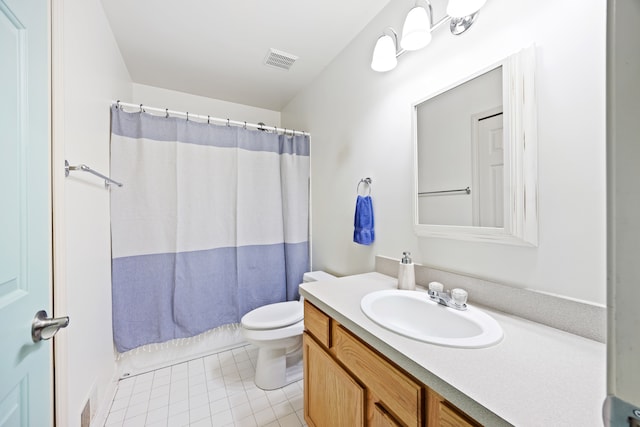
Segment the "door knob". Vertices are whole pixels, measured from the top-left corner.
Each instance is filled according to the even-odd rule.
[[[60,328],[64,328],[68,326],[69,322],[69,317],[47,318],[47,314],[45,310],[37,311],[32,323],[32,339],[34,343],[52,338]]]

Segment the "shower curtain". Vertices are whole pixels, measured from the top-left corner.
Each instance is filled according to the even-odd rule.
[[[129,113],[114,105],[111,109],[112,124],[111,145],[111,174],[125,185],[111,190],[112,281],[112,306],[114,339],[117,350],[123,352],[147,344],[194,336],[212,328],[238,322],[245,313],[261,305],[299,298],[297,288],[309,266],[308,221],[309,136],[282,135],[232,126],[219,126],[173,117],[156,116],[142,112]]]

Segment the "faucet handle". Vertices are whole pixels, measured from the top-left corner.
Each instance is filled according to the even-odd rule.
[[[429,291],[442,292],[443,292],[444,288],[443,284],[439,282],[434,282],[436,281],[428,283],[428,287]]]
[[[467,303],[468,293],[464,289],[456,288],[451,291],[451,296],[454,303],[458,306],[463,306]]]

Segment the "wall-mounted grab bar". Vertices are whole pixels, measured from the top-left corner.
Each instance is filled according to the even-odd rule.
[[[438,194],[455,193],[463,193],[468,194],[472,193],[470,187],[467,187],[463,189],[446,190],[438,191],[424,192],[420,192],[419,191],[418,196],[422,196]]]
[[[70,171],[82,171],[87,172],[104,179],[105,183],[105,187],[107,188],[113,183],[119,187],[123,187],[123,184],[112,179],[92,169],[84,164],[79,165],[75,166],[70,166],[68,161],[65,159],[65,177],[68,177]]]

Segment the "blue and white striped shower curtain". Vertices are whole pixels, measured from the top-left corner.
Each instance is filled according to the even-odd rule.
[[[125,184],[111,192],[113,331],[117,351],[123,352],[146,344],[193,336],[219,326],[238,322],[245,313],[261,305],[298,298],[298,285],[309,266],[308,223],[309,136],[287,136],[235,127],[211,125],[173,117],[166,118],[141,112],[130,113],[112,106],[111,175]]]

